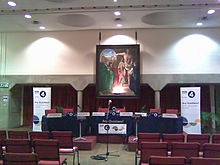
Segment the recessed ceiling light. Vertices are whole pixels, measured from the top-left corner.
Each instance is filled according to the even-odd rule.
[[[204,24],[202,22],[198,22],[196,25],[198,26],[202,26]]]
[[[15,7],[16,5],[16,3],[12,1],[8,1],[8,5],[12,7]]]
[[[122,27],[123,25],[121,23],[117,23],[116,26],[118,27]]]
[[[28,19],[31,19],[33,17],[29,14],[25,14],[24,17]]]
[[[207,10],[209,11],[206,13],[210,15],[215,13],[215,10],[213,9],[209,9],[211,10]]]
[[[117,0],[113,0],[113,2],[117,2]]]
[[[39,29],[43,30],[47,28],[46,27],[41,25],[40,27],[39,25]]]
[[[121,12],[119,11],[114,11],[114,15],[116,16],[120,16],[121,14]]]

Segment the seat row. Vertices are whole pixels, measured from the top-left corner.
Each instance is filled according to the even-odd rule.
[[[135,154],[140,154],[140,164],[144,163],[148,163],[149,161],[150,156],[167,156],[176,157],[181,156],[186,158],[186,164],[190,164],[190,158],[193,157],[197,157],[202,156],[205,158],[220,158],[220,144],[213,144],[207,143],[203,144],[203,151],[201,155],[200,152],[200,144],[197,142],[172,142],[171,145],[171,150],[169,153],[168,148],[168,142],[142,142],[141,145],[141,149]],[[137,162],[137,158],[136,156],[136,160]],[[136,164],[138,163],[136,162],[135,162]]]
[[[39,139],[48,141],[57,140],[59,143],[59,152],[62,153],[73,153],[74,161],[75,159],[75,153],[77,153],[78,163],[79,165],[79,152],[77,147],[73,146],[73,136],[71,131],[53,131],[50,135],[50,133],[46,131],[44,132],[29,132],[28,134],[28,131],[8,131],[8,138],[6,135],[6,131],[0,131],[1,135],[0,133],[1,146],[0,148],[6,151],[7,152],[16,152],[14,153],[23,152],[27,152],[32,151],[32,148],[30,147],[34,147],[34,141]],[[27,146],[26,150],[22,149],[21,149],[23,145],[25,145]],[[30,134],[30,139],[29,137]]]
[[[162,141],[164,142],[168,142],[168,146],[170,151],[170,143],[173,142],[196,142],[200,143],[201,148],[199,149],[202,150],[202,145],[205,143],[220,143],[220,134],[213,134],[211,139],[211,137],[210,134],[190,134],[186,135],[182,134],[163,134],[161,138],[161,136],[160,133],[138,133],[138,149],[140,149],[140,143],[143,142],[158,142]]]
[[[33,141],[33,149],[32,151],[32,146],[29,140],[25,139],[10,139],[6,140],[6,152],[1,151],[1,160],[0,164],[12,164],[7,162],[10,162],[8,161],[20,162],[16,164],[24,164],[20,161],[28,161],[23,158],[24,157],[19,157],[23,155],[21,154],[27,153],[32,154],[30,153],[35,153],[37,156],[38,163],[42,165],[46,165],[51,164],[49,165],[62,164],[67,164],[66,160],[68,160],[64,157],[60,157],[60,150],[59,141],[57,140],[37,139]],[[75,154],[73,150],[75,149],[72,149],[73,157],[73,164],[74,162]]]
[[[186,158],[184,157],[173,157],[157,156],[150,156],[149,161],[149,165],[183,165],[187,164],[186,162]],[[191,157],[189,163],[190,161],[190,165],[219,165],[220,163],[220,158],[205,158]]]

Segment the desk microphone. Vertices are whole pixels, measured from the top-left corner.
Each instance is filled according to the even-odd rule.
[[[113,100],[109,100],[108,103],[108,111],[106,117],[107,121],[109,116],[110,110],[110,108],[112,101]]]
[[[112,100],[110,100],[108,101],[108,105],[109,107],[112,102]]]

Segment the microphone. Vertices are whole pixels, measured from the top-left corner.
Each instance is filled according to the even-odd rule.
[[[109,100],[108,103],[108,111],[106,117],[107,121],[109,116],[110,110],[110,108],[112,101],[113,100]]]
[[[112,102],[112,100],[110,100],[108,101],[108,105],[109,107]]]

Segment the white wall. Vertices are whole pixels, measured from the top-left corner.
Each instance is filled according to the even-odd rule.
[[[141,46],[141,74],[207,74],[211,73],[220,74],[220,29],[139,29],[137,30],[102,30],[102,39],[101,44],[135,44],[135,31],[138,31],[138,42]],[[99,31],[95,30],[86,31],[76,31],[54,32],[38,32],[16,33],[1,33],[7,38],[1,41],[1,45],[6,48],[5,52],[1,51],[1,59],[6,56],[6,68],[1,67],[2,69],[0,73],[8,75],[74,75],[95,74],[96,50],[96,46],[99,42]],[[5,64],[4,60],[0,60],[0,65],[3,66]]]

